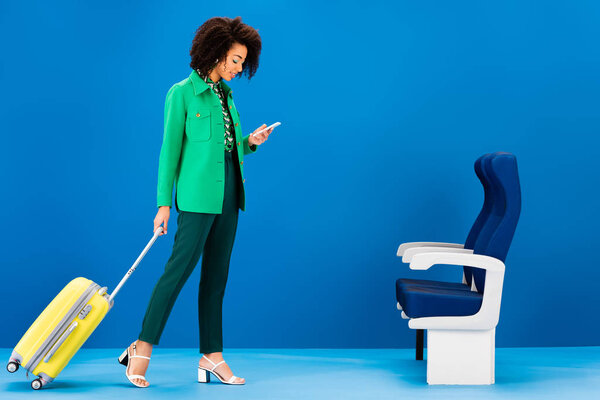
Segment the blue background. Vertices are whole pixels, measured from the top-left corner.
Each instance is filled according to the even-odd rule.
[[[600,345],[597,288],[600,275],[597,258],[600,85],[600,8],[597,2],[457,1],[281,2],[277,1],[227,2],[76,2],[62,3],[2,1],[0,6],[1,174],[3,296],[0,317],[0,347],[13,347],[35,317],[70,279],[81,275],[113,288],[151,237],[155,213],[157,169],[162,136],[164,96],[171,85],[189,76],[189,50],[195,29],[211,16],[240,16],[263,36],[260,70],[252,81],[235,79],[232,84],[246,134],[263,123],[283,122],[257,153],[247,158],[247,212],[241,214],[224,307],[225,347],[412,347],[415,337],[396,309],[394,282],[397,277],[418,276],[460,280],[460,269],[440,266],[426,273],[413,272],[394,255],[400,242],[420,240],[462,242],[482,203],[483,191],[473,171],[473,162],[482,153],[503,150],[517,154],[523,193],[523,212],[508,258],[500,323],[497,330],[497,346]],[[176,210],[172,210],[168,236],[160,238],[118,297],[114,308],[86,345],[92,347],[125,346],[137,337],[150,294],[170,254],[176,227]],[[179,296],[160,344],[169,347],[197,347],[197,268]]]

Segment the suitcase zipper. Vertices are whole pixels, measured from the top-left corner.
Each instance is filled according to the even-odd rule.
[[[42,360],[43,356],[51,349],[53,344],[59,339],[71,323],[81,311],[86,304],[91,300],[97,290],[101,287],[93,282],[90,285],[79,298],[48,337],[38,349],[28,363],[23,367],[32,372]]]

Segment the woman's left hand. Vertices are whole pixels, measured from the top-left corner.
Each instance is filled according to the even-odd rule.
[[[255,135],[254,133],[263,129],[268,125],[264,124],[258,128],[251,134],[249,135],[248,139],[248,143],[251,145],[259,145],[265,142],[266,141],[273,130],[273,128],[272,128],[261,133]]]

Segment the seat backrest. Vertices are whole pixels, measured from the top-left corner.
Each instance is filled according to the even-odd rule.
[[[484,160],[494,155],[489,153],[483,155],[476,160],[474,166],[475,172],[483,187],[484,191],[484,202],[481,210],[470,230],[464,244],[464,248],[473,250],[480,233],[487,222],[492,208],[493,197],[491,191],[491,184],[484,168]],[[472,278],[472,267],[463,267],[465,278],[467,285],[471,286]]]
[[[516,157],[510,153],[499,152],[484,160],[484,168],[490,180],[493,199],[488,222],[482,230],[475,244],[474,253],[491,256],[504,262],[514,235],[520,214],[521,208],[521,192]],[[478,268],[473,268],[473,278],[478,291],[483,293],[485,284],[485,270]]]

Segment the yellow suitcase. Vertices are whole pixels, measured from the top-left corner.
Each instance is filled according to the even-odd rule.
[[[101,287],[92,281],[82,277],[76,278],[66,285],[44,310],[33,323],[15,347],[8,362],[7,370],[12,373],[17,371],[20,365],[37,377],[30,383],[33,389],[38,390],[55,379],[103,319],[114,303],[113,299],[162,231],[162,227],[159,227],[134,264],[125,275],[112,293],[108,295],[106,287]]]

